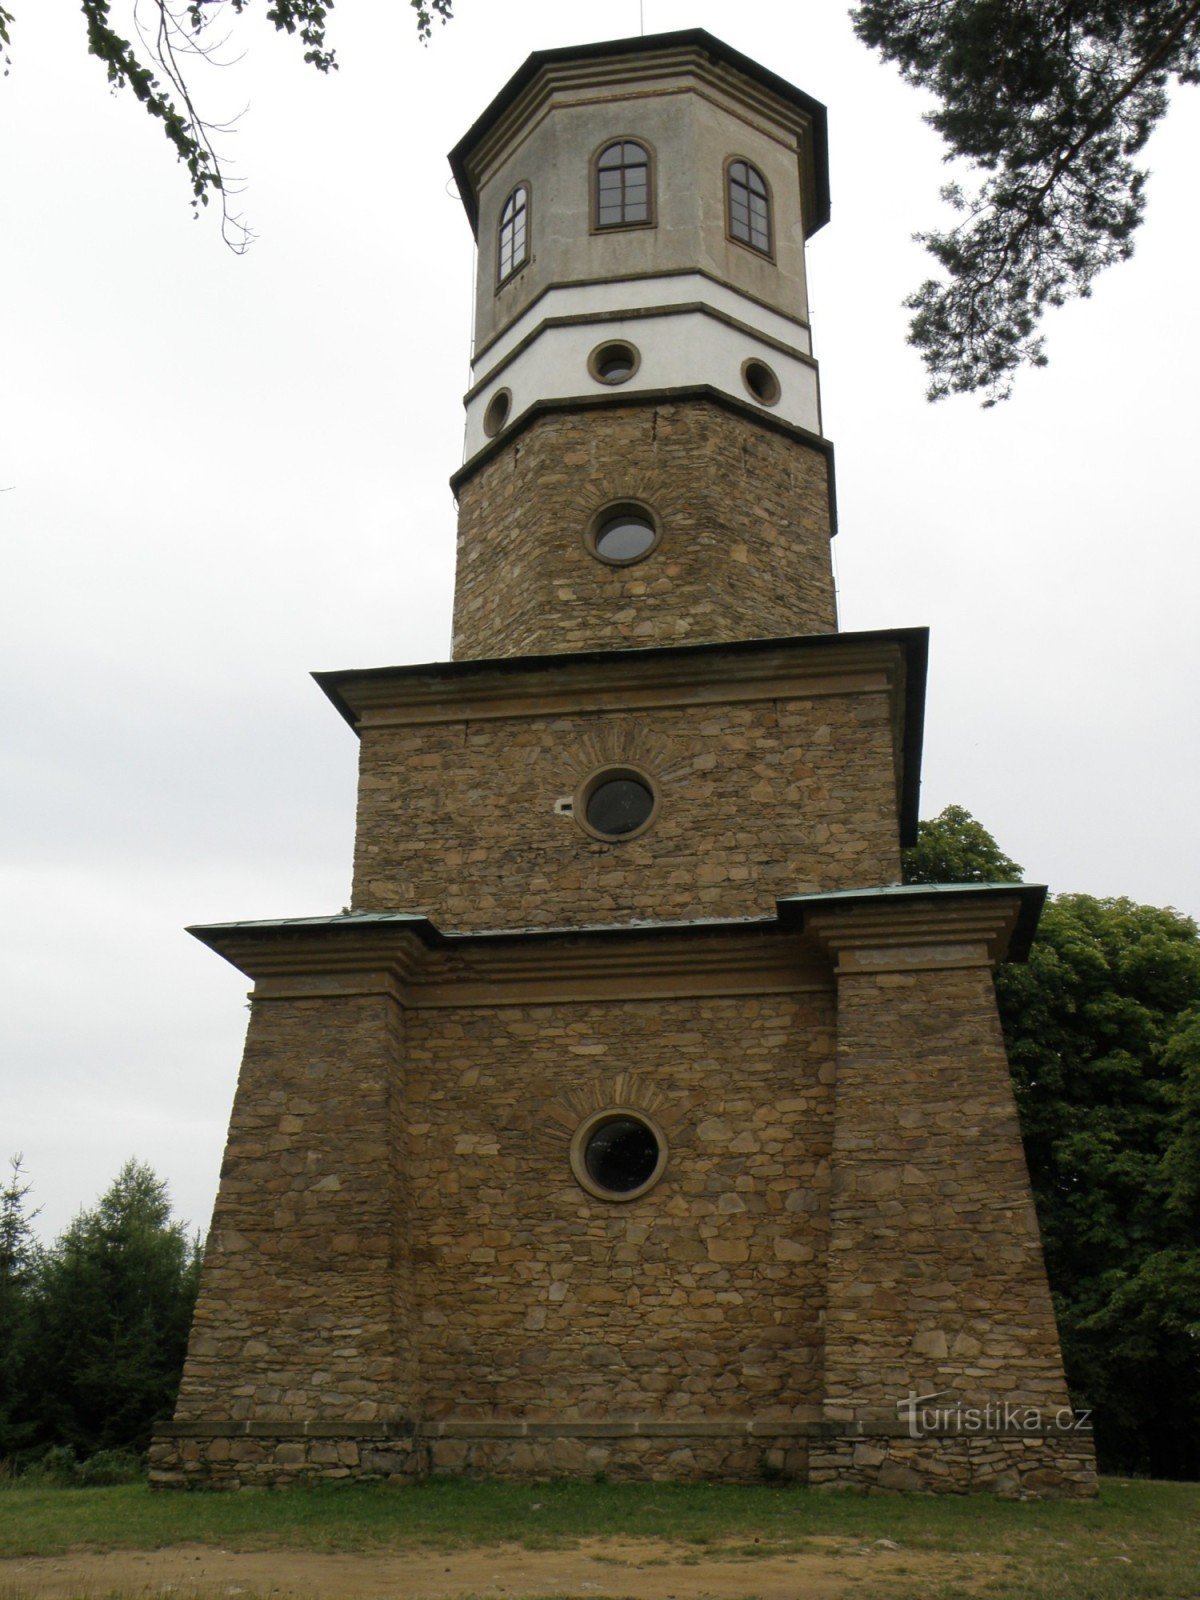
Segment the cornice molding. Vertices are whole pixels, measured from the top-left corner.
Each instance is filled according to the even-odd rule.
[[[472,356],[472,367],[477,368],[496,344],[506,338],[526,319],[536,322],[550,320],[544,317],[539,318],[537,309],[546,298],[556,293],[582,291],[600,285],[609,288],[682,277],[693,277],[707,281],[733,293],[741,299],[800,329],[811,338],[811,325],[808,319],[778,306],[729,279],[719,275],[700,265],[663,268],[657,271],[635,272],[603,277],[556,279],[548,283],[506,324],[476,346]],[[664,306],[675,303],[665,300]]]
[[[735,674],[726,678],[648,673],[644,678],[619,676],[617,683],[603,673],[580,674],[575,682],[552,686],[542,684],[519,686],[509,683],[475,687],[476,692],[398,700],[376,685],[358,698],[359,727],[404,726],[430,722],[532,718],[603,711],[631,711],[690,705],[724,705],[763,700],[793,700],[832,695],[893,692],[899,676],[892,663],[876,661],[840,664],[840,670],[804,670]]]
[[[427,667],[314,674],[321,686],[356,729],[458,720],[480,720],[777,699],[833,694],[894,691],[903,679],[907,641],[897,635],[866,639],[852,635],[827,634],[754,642],[755,649],[718,644],[671,649],[594,652],[578,655],[494,658],[470,664],[477,669],[467,675],[432,664]]]
[[[828,968],[811,941],[772,922],[723,925],[668,925],[654,929],[561,930],[551,935],[443,935],[430,923],[356,925],[352,916],[321,927],[312,923],[217,926],[189,930],[255,982],[255,1001],[341,1000],[366,996],[385,996],[407,1009],[520,1005],[595,1000],[652,999],[775,993],[831,992]]]
[[[542,318],[465,392],[462,400],[465,407],[494,384],[519,357],[545,334],[561,328],[590,325],[598,330],[597,337],[606,324],[618,324],[699,314],[725,326],[817,372],[819,363],[810,354],[704,301],[693,301],[563,314]],[[639,391],[623,391],[628,396]],[[479,366],[478,357],[472,366]]]
[[[1017,893],[974,901],[937,900],[926,902],[898,901],[871,906],[863,904],[812,911],[804,920],[805,929],[834,960],[837,977],[986,966],[992,969],[1007,957],[1024,907]]]

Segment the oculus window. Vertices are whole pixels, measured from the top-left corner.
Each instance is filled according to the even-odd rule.
[[[594,349],[588,357],[588,369],[591,376],[598,381],[610,385],[616,385],[628,381],[636,372],[640,364],[640,354],[636,347],[625,341],[607,341]]]
[[[585,545],[591,555],[607,565],[616,566],[630,565],[643,559],[657,546],[660,535],[656,520],[647,507],[637,503],[618,503],[604,508],[594,517],[585,537]]]
[[[522,183],[511,192],[502,209],[498,237],[498,287],[516,273],[526,262],[528,255],[529,188]]]
[[[631,766],[602,768],[585,780],[573,799],[572,812],[576,820],[593,838],[610,843],[620,843],[638,836],[650,826],[657,814],[658,798],[654,784],[646,772]]]
[[[511,391],[506,387],[498,390],[489,400],[483,416],[483,431],[488,438],[495,437],[502,429],[508,419],[511,408]]]
[[[597,229],[644,225],[651,222],[650,159],[647,149],[636,141],[622,140],[608,144],[597,157],[595,164],[595,199],[594,222]]]
[[[622,1107],[613,1107],[592,1115],[581,1124],[572,1139],[570,1161],[573,1173],[583,1188],[595,1197],[612,1201],[632,1201],[647,1192],[660,1179],[666,1164],[668,1151],[665,1136],[654,1120],[642,1112]]]
[[[770,199],[765,181],[757,169],[744,160],[735,160],[729,164],[727,171],[728,232],[732,238],[765,255],[770,255],[772,250]]]
[[[775,372],[765,363],[756,359],[748,359],[742,366],[742,378],[747,389],[754,399],[764,406],[770,406],[777,403],[781,394],[781,385]]]

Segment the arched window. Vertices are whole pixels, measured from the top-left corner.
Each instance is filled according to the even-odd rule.
[[[498,284],[502,284],[526,263],[527,257],[529,194],[528,185],[521,184],[514,189],[506,201],[501,213],[498,237]]]
[[[607,145],[595,159],[594,218],[598,229],[651,223],[650,160],[649,151],[636,141],[620,140]]]
[[[728,228],[731,237],[766,255],[772,253],[772,238],[769,193],[764,179],[757,169],[744,160],[735,160],[729,164],[727,171]]]

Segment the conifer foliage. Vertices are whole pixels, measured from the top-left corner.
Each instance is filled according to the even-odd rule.
[[[145,1449],[153,1422],[171,1414],[181,1373],[198,1280],[201,1253],[181,1223],[172,1220],[166,1186],[149,1167],[130,1160],[94,1208],[80,1213],[52,1248],[38,1249],[32,1240],[19,1161],[0,1200],[0,1394],[0,1457],[31,1458],[52,1447],[65,1447],[86,1458],[104,1450]]]
[[[949,157],[961,158],[983,175],[973,192],[954,182],[942,191],[960,218],[951,228],[918,235],[944,274],[922,284],[906,303],[914,313],[909,337],[927,365],[931,400],[956,392],[983,392],[986,405],[1008,396],[1018,367],[1046,364],[1040,324],[1045,309],[1088,294],[1099,271],[1130,256],[1144,214],[1147,173],[1135,160],[1166,110],[1170,83],[1200,81],[1200,0],[863,0],[852,14],[858,36],[939,101],[927,119],[946,141]]]

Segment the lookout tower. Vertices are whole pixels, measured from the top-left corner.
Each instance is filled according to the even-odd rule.
[[[352,910],[339,915],[192,929],[253,980],[251,1020],[178,1410],[151,1452],[155,1482],[231,1485],[322,1476],[463,1472],[753,1478],[767,1471],[825,1484],[1078,1494],[1094,1484],[1089,1439],[1073,1428],[994,999],[992,965],[1026,950],[1044,891],[1020,884],[901,888],[900,847],[915,835],[926,642],[923,629],[838,633],[831,571],[832,473],[808,328],[803,241],[828,218],[824,108],[704,32],[691,31],[532,55],[450,157],[479,247],[475,348],[462,467],[453,661],[317,675],[361,745]],[[913,1401],[938,1393],[933,1421]]]

